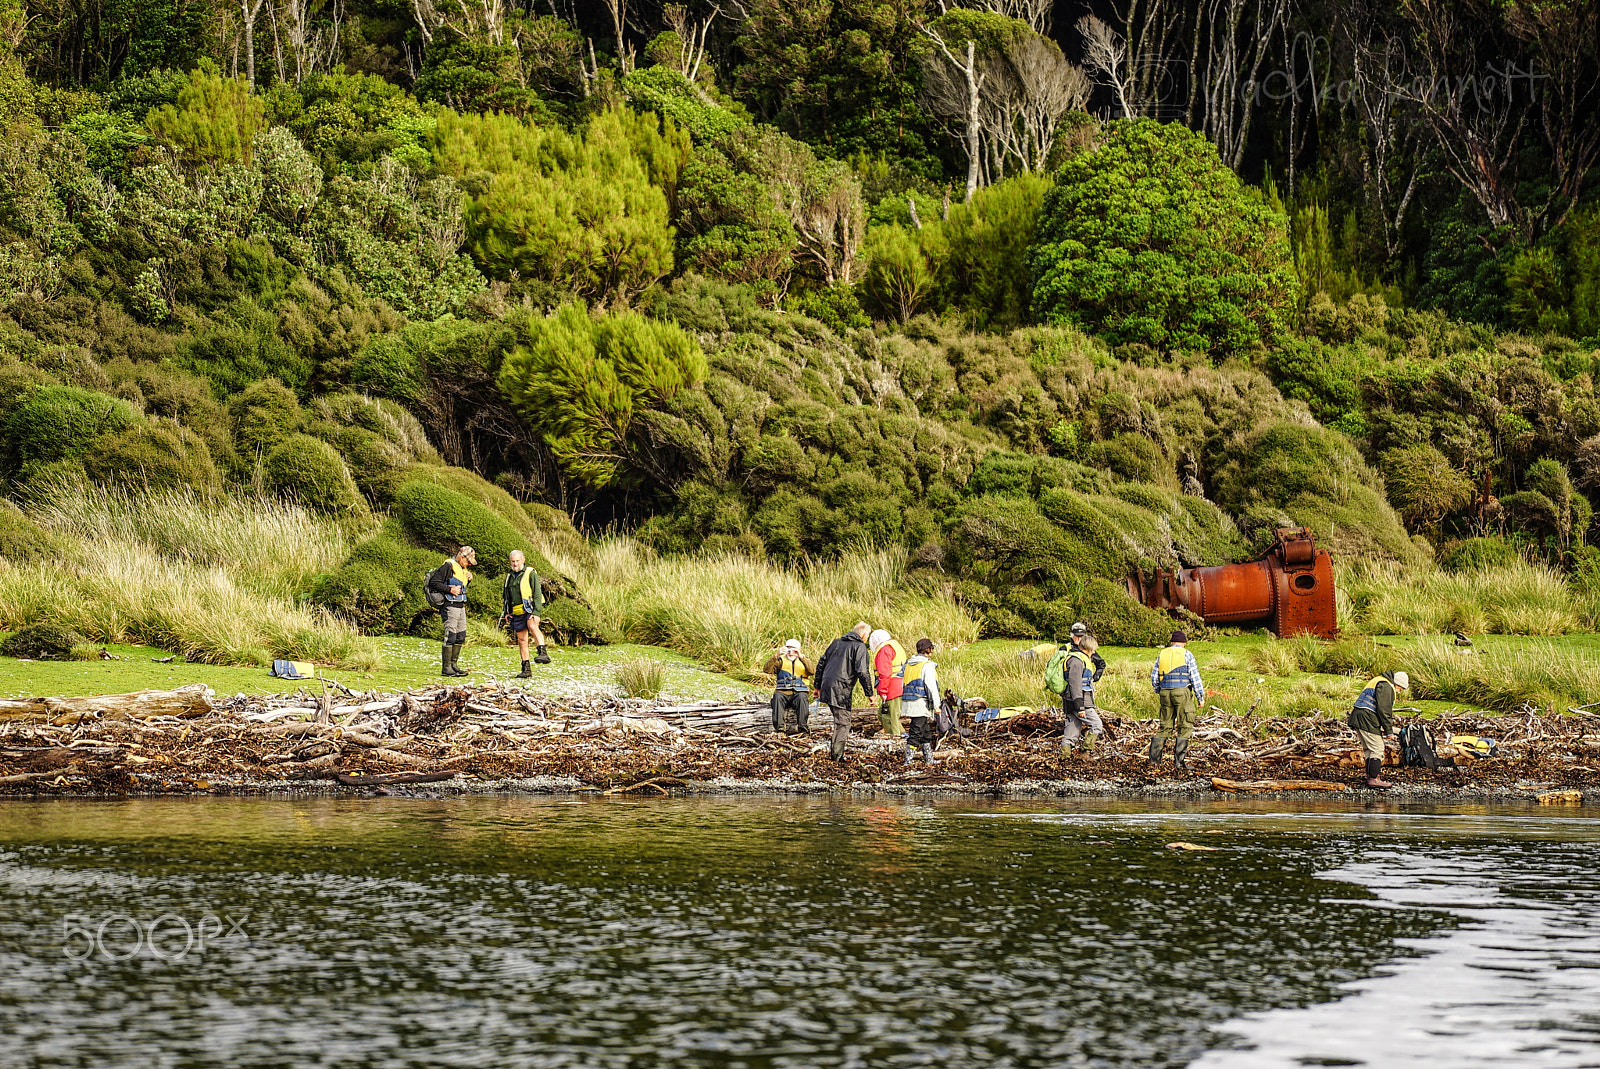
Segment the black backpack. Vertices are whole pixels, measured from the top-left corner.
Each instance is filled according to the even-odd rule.
[[[1401,762],[1403,767],[1424,767],[1429,768],[1454,767],[1455,763],[1453,759],[1442,758],[1437,755],[1431,737],[1424,726],[1420,724],[1410,724],[1402,727],[1399,733],[1399,744],[1401,752]]]

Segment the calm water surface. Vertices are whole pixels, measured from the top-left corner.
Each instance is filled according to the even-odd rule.
[[[833,799],[633,802],[502,799],[168,800],[0,804],[0,1066],[387,1066],[630,1067],[999,1066],[1003,1067],[1600,1066],[1600,821],[1517,811],[1356,811],[1233,804],[1170,811],[1141,805],[897,805]],[[1178,840],[1217,848],[1193,853],[1166,848]]]

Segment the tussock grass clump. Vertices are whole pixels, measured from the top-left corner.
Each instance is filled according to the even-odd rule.
[[[346,556],[361,528],[327,519],[300,505],[269,496],[245,495],[221,498],[183,489],[138,492],[121,489],[104,490],[65,480],[28,507],[29,518],[41,528],[95,545],[140,544],[166,559],[224,569],[246,589],[258,594],[292,597],[309,578],[334,566]]]
[[[658,662],[644,658],[636,658],[619,665],[615,670],[615,677],[624,697],[650,699],[658,698],[663,688],[665,672],[663,666]]]
[[[976,641],[980,625],[954,601],[913,591],[906,580],[904,551],[884,549],[849,553],[836,560],[804,566],[786,566],[734,554],[718,556],[659,556],[628,537],[614,537],[596,544],[593,561],[559,555],[553,562],[561,572],[574,576],[588,595],[600,625],[635,642],[672,648],[737,678],[750,679],[773,650],[789,638],[799,638],[812,658],[861,619],[886,628],[908,646],[919,637],[931,637],[942,647]]]
[[[1367,634],[1434,634],[1456,632],[1546,636],[1580,632],[1595,625],[1590,599],[1574,591],[1559,571],[1518,559],[1511,563],[1483,570],[1453,573],[1435,570],[1412,574],[1391,563],[1361,561],[1337,566],[1336,581],[1349,606],[1341,600],[1341,628]]]
[[[281,657],[361,670],[380,666],[377,643],[324,612],[302,606],[293,595],[307,577],[335,565],[346,552],[350,532],[335,520],[319,518],[301,507],[258,498],[206,499],[182,490],[96,493],[65,488],[30,507],[30,518],[60,540],[59,556],[49,561],[0,562],[0,627],[15,628],[37,622],[78,633],[74,644],[142,641],[206,663],[260,665]]]
[[[1307,636],[1267,643],[1251,652],[1251,666],[1260,673],[1280,676],[1295,672],[1351,676],[1357,683],[1385,671],[1406,670],[1412,684],[1408,698],[1450,701],[1505,712],[1531,704],[1537,707],[1554,704],[1558,709],[1597,698],[1595,679],[1600,677],[1600,658],[1550,641],[1522,649],[1460,649],[1444,638],[1427,638],[1408,648],[1389,647],[1367,638],[1326,643]],[[1348,688],[1344,700],[1352,700],[1355,692]]]

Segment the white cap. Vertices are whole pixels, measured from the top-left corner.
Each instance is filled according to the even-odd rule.
[[[1409,677],[1407,673],[1403,671],[1396,671],[1393,676],[1393,685],[1398,689],[1405,690],[1409,690]]]
[[[868,643],[870,648],[874,651],[889,641],[891,636],[887,630],[880,628],[871,632]]]
[[[800,640],[796,638],[791,638],[785,643],[784,648],[788,649],[801,650],[801,645]]]

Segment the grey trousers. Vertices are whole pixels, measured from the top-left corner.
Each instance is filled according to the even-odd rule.
[[[829,705],[833,721],[833,727],[831,739],[831,749],[836,752],[842,753],[846,743],[850,737],[852,724],[852,714],[850,706],[842,707]]]
[[[797,730],[803,733],[808,732],[809,720],[809,693],[804,691],[775,691],[771,701],[772,722],[774,732],[780,733],[784,730],[786,712],[793,711]]]
[[[1087,707],[1081,713],[1065,712],[1063,739],[1063,744],[1070,745],[1079,741],[1087,730],[1100,735],[1104,730],[1102,719],[1094,707]]]
[[[463,644],[466,640],[466,605],[448,604],[440,608],[441,618],[445,635],[444,644]]]

